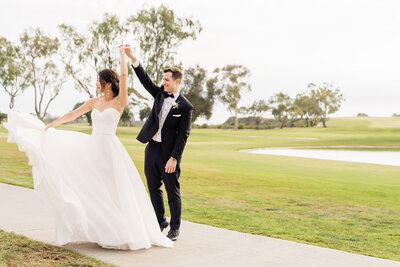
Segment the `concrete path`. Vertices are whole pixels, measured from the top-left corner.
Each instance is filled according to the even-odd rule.
[[[400,267],[400,262],[371,257],[330,249],[267,237],[241,233],[200,224],[183,221],[181,228],[181,235],[174,248],[153,247],[136,251],[120,251],[103,249],[94,244],[66,245],[65,247],[104,261],[121,266],[228,266],[299,266],[303,267],[313,266],[352,267],[387,266]],[[44,205],[31,189],[8,185],[0,183],[0,228],[9,231],[24,235],[30,238],[48,243],[55,244],[55,233],[54,220]]]

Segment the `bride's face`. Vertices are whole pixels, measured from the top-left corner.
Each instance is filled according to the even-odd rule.
[[[96,87],[96,91],[97,89],[98,93],[101,93],[103,91],[101,87],[101,84],[99,80],[99,77],[97,77]]]
[[[104,85],[103,87],[99,80],[99,79],[98,77],[96,84],[96,88],[99,93],[104,93],[105,89],[107,88],[111,88],[111,83],[105,83],[105,87]]]

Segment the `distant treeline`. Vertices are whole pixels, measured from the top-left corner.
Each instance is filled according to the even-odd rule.
[[[319,86],[313,83],[308,84],[308,89],[306,92],[297,94],[295,98],[292,98],[288,95],[282,92],[277,93],[273,95],[267,100],[260,100],[254,101],[251,105],[240,107],[237,112],[247,117],[244,118],[232,117],[218,127],[223,128],[233,126],[234,129],[249,128],[264,129],[290,127],[314,127],[321,121],[324,128],[326,125],[327,116],[338,111],[344,99],[338,87],[335,87],[333,83],[326,82]],[[269,111],[274,117],[274,119],[267,119],[262,116]],[[196,127],[209,127],[204,123],[202,126],[196,124]]]
[[[33,112],[39,119],[44,120],[49,117],[48,110],[54,100],[63,88],[67,80],[73,81],[75,89],[86,94],[88,99],[98,96],[95,85],[98,72],[105,68],[118,69],[119,62],[117,48],[124,40],[136,40],[138,46],[133,48],[149,75],[157,85],[161,82],[164,68],[172,66],[183,67],[183,63],[176,58],[178,48],[187,40],[196,40],[203,28],[199,21],[190,17],[180,16],[164,5],[157,7],[144,7],[122,21],[115,15],[106,13],[100,19],[91,23],[84,29],[78,29],[74,26],[63,24],[58,25],[58,36],[51,36],[45,33],[40,28],[24,30],[21,34],[17,44],[0,36],[0,85],[10,98],[9,107],[13,108],[17,98],[27,90],[32,90],[34,108]],[[190,66],[183,69],[184,77],[180,89],[194,106],[192,122],[200,118],[211,119],[216,101],[221,102],[232,115],[234,129],[239,129],[239,115],[254,118],[248,121],[255,122],[256,128],[269,127],[279,121],[279,128],[297,126],[312,127],[321,121],[326,128],[326,117],[340,108],[343,98],[338,88],[329,83],[318,85],[310,83],[306,93],[299,94],[293,99],[281,92],[272,96],[267,100],[259,100],[246,107],[241,107],[240,102],[252,90],[248,80],[251,71],[245,66],[236,64],[227,64],[209,71],[199,65]],[[152,99],[145,95],[141,95],[135,85],[132,71],[129,67],[129,100],[121,118],[121,124],[130,125],[135,111],[142,122],[149,115]],[[269,110],[275,118],[275,123],[265,123],[261,116]],[[83,116],[91,124],[90,113]],[[84,102],[78,102],[71,109],[78,107]]]

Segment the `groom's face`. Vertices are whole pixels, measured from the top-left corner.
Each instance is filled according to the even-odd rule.
[[[163,81],[164,91],[168,93],[172,93],[176,91],[177,90],[180,83],[180,79],[173,79],[172,74],[171,72],[167,72],[163,74]]]

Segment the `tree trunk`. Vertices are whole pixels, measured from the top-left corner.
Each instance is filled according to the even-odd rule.
[[[37,112],[37,118],[41,120],[42,121],[43,121],[45,116],[43,114],[43,117],[40,113],[38,114]]]
[[[327,112],[327,108],[325,105],[325,107],[322,120],[323,120],[323,127],[326,128],[326,122]]]
[[[10,101],[9,107],[11,110],[14,106],[15,100],[15,95],[12,95]]]
[[[282,123],[280,128],[281,130],[284,126],[287,119],[287,116],[284,116],[282,119]]]
[[[238,130],[238,111],[236,107],[235,111],[234,124],[234,130]]]
[[[89,112],[83,115],[85,115],[87,119],[87,123],[88,122],[90,126],[92,126],[91,111]]]

